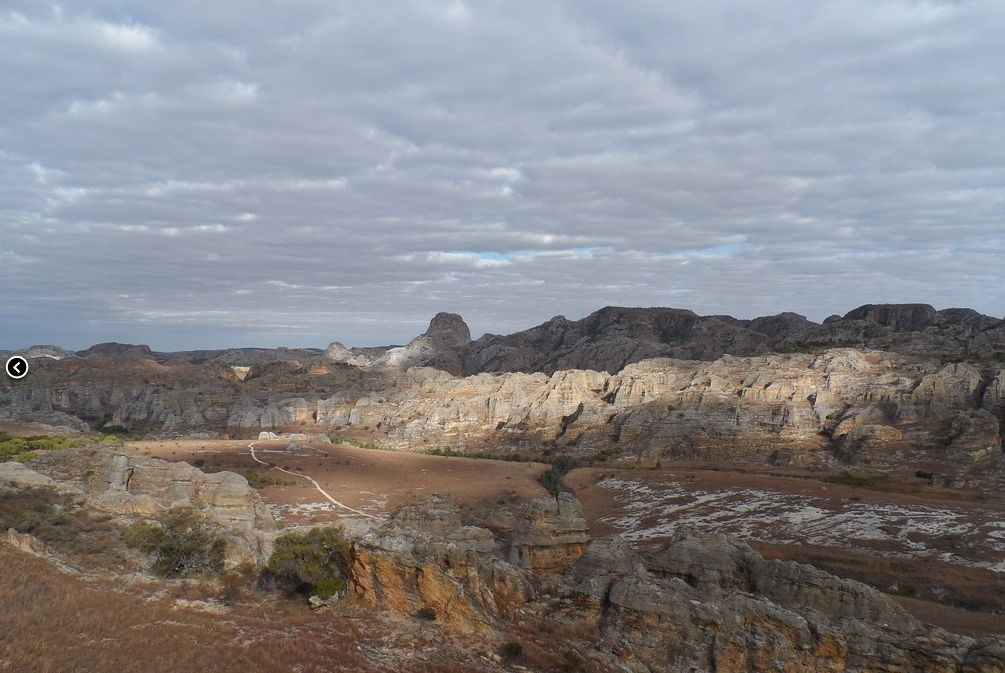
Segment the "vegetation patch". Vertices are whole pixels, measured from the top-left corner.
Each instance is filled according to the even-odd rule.
[[[6,462],[12,460],[26,461],[34,450],[61,450],[71,448],[79,448],[97,443],[116,445],[121,445],[122,441],[116,437],[108,436],[99,439],[91,437],[70,438],[54,436],[42,436],[14,437],[0,430],[0,462]]]
[[[356,440],[347,438],[341,435],[329,435],[329,438],[333,444],[345,444],[364,449],[382,451],[392,452],[396,451],[395,447],[383,444],[373,440]]]
[[[245,472],[243,476],[245,477],[251,487],[260,490],[267,487],[274,486],[291,486],[296,485],[296,482],[278,477],[263,476],[253,472]]]
[[[181,507],[169,510],[154,523],[138,522],[125,531],[123,539],[128,547],[138,549],[154,557],[152,569],[158,575],[170,577],[207,572],[218,572],[222,570],[226,540],[218,535],[212,523],[205,517],[190,507]]]
[[[292,593],[304,595],[316,595],[323,599],[329,599],[344,592],[351,562],[351,545],[342,526],[315,527],[305,532],[292,532],[276,539],[273,553],[266,567],[266,572],[281,587]]]
[[[532,462],[532,459],[521,454],[517,453],[490,453],[482,451],[470,452],[463,450],[454,449],[450,446],[428,448],[424,450],[424,455],[448,457],[457,457],[488,460],[494,460],[508,462]]]
[[[565,455],[536,458],[526,457],[520,454],[500,454],[481,452],[469,452],[462,450],[456,450],[449,446],[425,449],[424,454],[433,456],[456,457],[513,462],[537,462],[551,465],[551,469],[541,474],[538,478],[538,482],[550,493],[555,496],[564,491],[571,491],[561,481],[564,476],[574,469],[578,468],[579,464],[574,458]]]
[[[564,491],[570,491],[561,481],[564,476],[574,469],[578,467],[577,461],[571,457],[567,456],[561,456],[554,458],[551,462],[552,468],[539,476],[538,481],[548,492],[555,496]]]

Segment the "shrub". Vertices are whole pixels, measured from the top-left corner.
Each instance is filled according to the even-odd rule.
[[[164,576],[176,576],[207,571],[218,572],[222,569],[226,542],[214,530],[210,521],[190,507],[173,508],[160,517],[156,523],[138,522],[125,531],[122,538],[127,546],[138,549],[155,557],[152,569],[155,573]]]
[[[351,546],[341,526],[316,527],[304,532],[294,532],[276,538],[274,551],[265,569],[279,585],[292,592],[307,595],[314,594],[324,599],[332,598],[344,591],[351,561]]]
[[[420,609],[415,615],[419,619],[427,621],[435,621],[437,618],[437,614],[435,609],[427,606]]]
[[[509,641],[503,646],[502,651],[503,656],[509,659],[519,657],[523,652],[523,645],[517,641]]]
[[[577,461],[571,457],[562,455],[552,460],[552,465],[551,469],[544,473],[542,473],[538,479],[539,483],[550,493],[555,496],[563,491],[567,490],[560,480],[569,472],[578,467]]]
[[[254,472],[246,472],[244,476],[251,487],[259,490],[271,486],[286,486],[295,485],[296,482],[279,477],[270,477],[266,475],[260,475]]]

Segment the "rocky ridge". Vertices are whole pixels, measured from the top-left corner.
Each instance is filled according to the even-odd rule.
[[[870,588],[800,564],[765,560],[736,539],[681,531],[659,552],[639,555],[617,536],[591,540],[575,500],[566,493],[558,498],[542,498],[527,503],[522,525],[498,539],[487,529],[462,525],[458,507],[449,497],[439,496],[399,509],[385,525],[357,544],[352,582],[357,595],[376,607],[416,615],[425,611],[453,627],[475,632],[550,621],[593,634],[587,656],[618,669],[643,672],[672,670],[705,671],[935,671],[982,672],[1005,671],[1005,644],[998,640],[964,638],[918,622],[888,598]]]
[[[403,447],[442,444],[457,446],[552,447],[587,454],[603,451],[633,454],[652,459],[723,460],[760,463],[892,464],[933,461],[946,464],[948,472],[1000,461],[1002,424],[1005,419],[1005,369],[966,363],[948,363],[885,352],[836,349],[817,354],[776,354],[754,357],[725,356],[712,362],[654,359],[629,365],[615,375],[589,370],[565,370],[550,374],[505,373],[458,377],[434,368],[362,368],[342,363],[307,368],[290,362],[253,366],[242,381],[227,365],[160,364],[147,359],[91,357],[36,361],[30,381],[14,384],[0,382],[0,420],[91,427],[152,429],[161,433],[224,433],[280,429],[314,433],[354,427],[376,433],[381,441]]]

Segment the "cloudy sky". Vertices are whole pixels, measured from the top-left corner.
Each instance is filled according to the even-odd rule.
[[[161,351],[202,347],[402,343],[420,332],[438,310],[462,313],[475,335],[523,330],[558,314],[577,319],[605,305],[670,306],[748,318],[792,309],[815,320],[871,302],[927,302],[939,307],[968,306],[999,318],[1005,311],[1005,3],[997,0],[714,0],[707,2],[563,0],[404,0],[392,4],[346,0],[3,0],[0,20],[0,349],[52,342],[74,350],[101,341],[144,342]]]

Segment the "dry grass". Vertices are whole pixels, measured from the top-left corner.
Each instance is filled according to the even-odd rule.
[[[4,572],[0,580],[0,660],[5,670],[44,673],[217,671],[367,671],[366,661],[351,646],[357,635],[349,623],[315,623],[310,614],[283,615],[273,611],[244,608],[225,615],[174,609],[173,598],[147,600],[138,595],[113,591],[108,585],[61,574],[42,560],[2,547],[0,559]],[[282,619],[282,628],[277,628],[276,619]]]
[[[348,671],[359,673],[470,673],[500,670],[481,655],[498,648],[491,642],[462,637],[435,624],[372,611],[349,600],[331,612],[313,614],[303,603],[284,600],[276,594],[257,593],[218,613],[181,605],[177,599],[200,601],[216,596],[220,592],[195,581],[132,583],[64,574],[42,560],[0,543],[0,667],[0,671],[31,671],[35,673],[211,673],[216,671],[321,673]],[[594,670],[590,668],[568,669],[546,663],[556,661],[543,644],[531,644],[529,655],[520,661],[529,671],[564,670]]]
[[[122,572],[137,570],[137,566],[122,544],[122,532],[110,517],[85,508],[77,498],[46,489],[29,489],[25,490],[0,490],[0,530],[14,529],[21,533],[30,533],[74,566],[108,569]]]

